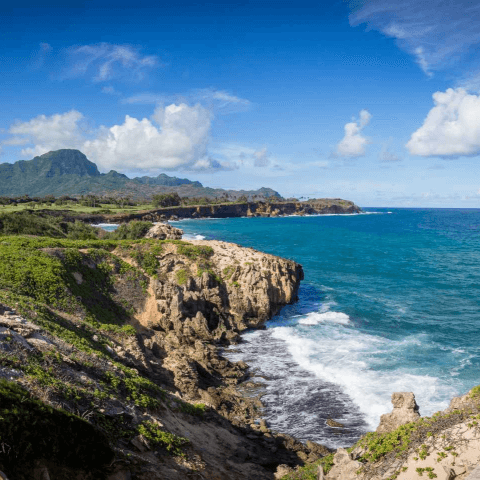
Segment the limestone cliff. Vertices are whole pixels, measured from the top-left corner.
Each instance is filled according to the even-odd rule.
[[[236,389],[237,384],[248,377],[247,364],[231,362],[221,355],[219,347],[237,339],[239,333],[247,328],[260,327],[286,304],[295,300],[303,274],[301,266],[294,262],[222,242],[196,242],[144,240],[138,241],[70,241],[21,237],[2,237],[0,242],[0,332],[0,396],[14,403],[36,402],[32,420],[32,431],[20,430],[13,410],[0,405],[0,469],[10,480],[45,479],[171,480],[198,479],[226,480],[273,479],[278,464],[297,465],[316,460],[328,450],[311,442],[306,446],[288,436],[271,432],[265,422],[258,422],[262,406],[259,398],[244,398]],[[41,413],[47,406],[53,419],[66,415],[75,420],[69,432],[72,455],[62,455],[56,428],[35,429],[34,424],[45,416]],[[99,444],[106,453],[100,459],[94,452]],[[83,435],[85,421],[93,430],[87,436]],[[79,463],[78,458],[91,458],[95,464]],[[50,453],[49,445],[58,449]]]
[[[250,217],[275,217],[293,215],[346,214],[361,213],[361,209],[354,202],[346,200],[325,198],[306,201],[251,202],[169,207],[129,214],[81,214],[73,216],[71,212],[65,211],[52,211],[48,210],[41,212],[44,214],[61,216],[67,221],[81,220],[90,223],[122,223],[134,220],[142,220],[156,222],[167,220],[190,218],[227,218]]]

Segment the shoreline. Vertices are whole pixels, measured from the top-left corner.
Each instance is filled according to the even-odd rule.
[[[91,224],[108,223],[125,223],[134,220],[157,222],[172,220],[209,218],[270,217],[279,217],[293,215],[303,216],[337,214],[353,214],[362,213],[361,209],[351,201],[339,199],[318,199],[304,202],[278,202],[274,203],[256,202],[185,206],[179,206],[160,208],[135,213],[109,214],[94,214],[76,213],[66,210],[37,210],[37,214],[61,217],[66,221],[72,222],[76,220]]]

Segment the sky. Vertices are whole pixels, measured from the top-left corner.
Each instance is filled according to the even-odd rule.
[[[361,206],[412,207],[480,207],[480,1],[368,0],[321,2],[287,1],[173,2],[151,1],[125,2],[44,0],[40,3],[20,0],[1,7],[0,26],[0,163],[27,159],[60,148],[78,148],[104,172],[115,170],[131,176],[165,173],[202,182],[205,186],[239,189],[273,188],[286,197],[339,197],[352,200]]]

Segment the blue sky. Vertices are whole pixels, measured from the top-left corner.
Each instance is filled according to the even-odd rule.
[[[272,187],[285,196],[340,197],[351,199],[363,206],[407,206],[476,207],[480,206],[480,3],[458,1],[450,5],[440,1],[369,1],[318,3],[276,1],[191,3],[74,1],[25,2],[2,8],[0,19],[0,162],[13,162],[60,148],[79,148],[106,173],[112,168],[130,175],[166,173],[201,181],[206,186],[230,188]]]

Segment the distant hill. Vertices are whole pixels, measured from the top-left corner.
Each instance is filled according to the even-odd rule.
[[[281,198],[277,191],[264,187],[255,191],[240,191],[206,188],[200,182],[169,176],[163,173],[155,177],[142,176],[131,179],[125,175],[112,170],[106,174],[100,173],[95,163],[91,162],[82,152],[72,149],[55,150],[36,157],[31,160],[21,160],[12,164],[6,163],[0,164],[0,195],[12,197],[27,195],[31,196],[60,195],[84,195],[88,194],[127,195],[133,198],[150,198],[153,194],[176,192],[181,196],[200,197],[219,197],[228,194],[235,199],[243,195],[260,198],[273,197]]]

